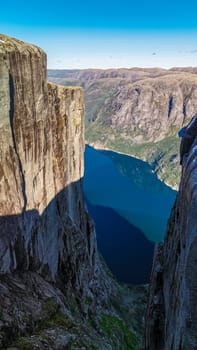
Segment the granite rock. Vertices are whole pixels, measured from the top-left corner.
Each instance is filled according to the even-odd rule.
[[[19,270],[30,270],[38,272],[50,281],[55,281],[68,287],[72,286],[82,294],[85,288],[88,292],[89,284],[93,279],[96,267],[96,245],[94,228],[85,208],[82,189],[84,140],[83,117],[84,112],[83,95],[81,88],[64,88],[46,82],[46,55],[41,49],[14,39],[1,35],[0,50],[0,104],[1,108],[0,117],[0,211],[0,273],[4,274]]]
[[[169,221],[167,234],[164,243],[156,250],[154,261],[150,287],[149,300],[146,317],[146,336],[145,349],[153,349],[168,350],[168,349],[179,350],[196,349],[197,339],[197,312],[196,308],[197,292],[197,278],[196,274],[197,264],[197,224],[196,220],[197,204],[197,193],[196,189],[197,175],[197,149],[196,118],[194,118],[186,130],[181,144],[182,164],[182,175],[178,194]]]

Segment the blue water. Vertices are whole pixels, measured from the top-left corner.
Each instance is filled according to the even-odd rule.
[[[120,280],[129,283],[148,283],[152,261],[154,243],[163,240],[170,211],[176,196],[176,192],[159,180],[152,172],[151,168],[147,163],[132,157],[120,154],[110,151],[98,151],[86,145],[85,156],[85,165],[84,190],[87,201],[88,208],[96,224],[98,247],[112,271]]]

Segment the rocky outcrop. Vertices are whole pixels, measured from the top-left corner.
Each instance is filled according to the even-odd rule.
[[[158,247],[155,253],[150,290],[149,303],[146,318],[146,342],[145,349],[160,349],[169,350],[167,349],[179,350],[196,349],[197,339],[197,314],[196,310],[197,290],[197,280],[196,276],[197,262],[196,258],[197,254],[197,233],[196,215],[197,207],[196,176],[197,166],[196,162],[197,156],[197,136],[196,132],[197,124],[197,119],[194,118],[186,130],[181,145],[182,174],[178,196],[171,214],[168,227],[167,235],[163,244]]]
[[[197,115],[195,115],[191,120],[188,126],[183,129],[183,136],[182,141],[180,147],[180,163],[182,166],[185,155],[189,155],[188,154],[193,143],[194,139],[197,134]]]
[[[196,112],[197,108],[196,98],[197,96],[197,78],[195,69],[174,69],[170,70],[160,69],[146,69],[135,68],[131,69],[103,70],[54,71],[49,69],[48,75],[51,81],[57,81],[63,84],[72,83],[79,83],[85,86],[85,91],[87,110],[86,109],[87,119],[94,124],[95,129],[107,127],[111,129],[111,133],[116,137],[116,133],[126,141],[132,143],[156,142],[171,134],[182,127],[186,121],[191,119]],[[104,144],[109,140],[103,139]],[[99,132],[97,142],[100,141]],[[89,136],[87,130],[87,140]]]
[[[136,83],[132,86],[124,88],[121,88],[117,94],[116,101],[112,101],[112,105],[110,107],[114,112],[112,116],[111,123],[112,128],[118,129],[127,134],[133,136],[133,142],[142,143],[145,141],[158,141],[172,133],[173,128],[180,129],[188,118],[190,118],[195,114],[197,107],[196,99],[197,95],[197,91],[196,86],[197,78],[185,74],[182,76],[168,76],[159,78],[143,80],[140,84]]]
[[[112,133],[118,133],[119,137],[125,139],[125,142],[135,143],[154,142],[159,141],[168,136],[174,133],[174,131],[178,130],[196,113],[197,107],[197,90],[196,85],[197,81],[197,77],[189,74],[185,74],[165,76],[157,78],[146,79],[133,83],[122,83],[113,88],[113,93],[105,99],[102,106],[98,110],[93,122],[96,128],[97,124],[110,128]]]
[[[87,280],[94,274],[95,264],[95,239],[92,227],[84,206],[81,183],[83,175],[83,152],[84,148],[83,125],[83,97],[80,88],[65,88],[46,83],[46,57],[41,49],[1,35],[0,49],[1,91],[1,114],[0,137],[1,141],[0,160],[1,167],[0,178],[0,194],[1,198],[0,213],[1,234],[0,239],[0,273],[7,273],[19,269],[38,271],[50,280],[57,281],[60,271],[64,271],[64,279],[67,284],[74,284],[78,290],[88,285]]]
[[[46,56],[42,50],[34,46],[0,35],[0,104],[1,108],[0,123],[0,226],[0,272],[1,276],[19,271],[30,271],[37,272],[47,280],[54,283],[67,293],[72,290],[81,300],[82,306],[85,298],[90,297],[94,300],[94,284],[97,284],[96,272],[98,267],[94,228],[84,206],[82,187],[84,139],[83,132],[83,96],[80,88],[65,88],[46,83]]]

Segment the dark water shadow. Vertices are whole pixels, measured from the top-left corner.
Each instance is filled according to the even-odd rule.
[[[156,175],[152,172],[151,166],[147,163],[136,158],[120,154],[110,151],[98,151],[86,146],[85,160],[84,193],[90,204],[110,208],[114,210],[131,224],[138,228],[146,235],[147,239],[156,242],[162,241],[166,231],[167,222],[171,209],[176,197],[177,192],[158,179]]]
[[[91,205],[91,204],[87,202],[88,209],[95,222],[98,248],[113,273],[117,278],[119,280],[126,283],[131,283],[135,284],[148,283],[150,277],[154,247],[154,243],[147,239],[141,230],[131,224],[112,209],[100,206]]]

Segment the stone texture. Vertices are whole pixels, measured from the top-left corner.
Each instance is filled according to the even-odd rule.
[[[155,141],[159,141],[173,132],[173,128],[180,129],[188,118],[190,119],[196,113],[197,107],[197,88],[196,90],[197,77],[189,74],[181,74],[183,75],[162,76],[164,77],[146,79],[132,84],[126,84],[117,88],[116,94],[106,101],[103,107],[98,114],[98,119],[102,120],[103,116],[108,115],[108,122],[112,128],[123,134],[132,142],[139,143]]]
[[[197,224],[196,220],[197,204],[197,194],[196,190],[197,174],[197,136],[196,132],[197,124],[197,120],[195,117],[186,130],[181,144],[182,162],[182,176],[179,191],[169,222],[167,234],[163,245],[156,251],[155,256],[151,281],[149,301],[146,318],[146,340],[145,349],[176,350],[181,350],[196,349],[197,339],[197,311],[196,307],[197,293],[197,278],[196,274],[197,264]]]
[[[85,87],[86,113],[87,121],[94,127],[97,138],[95,141],[100,142],[105,146],[112,136],[118,141],[118,137],[128,142],[133,143],[155,142],[161,140],[180,128],[197,113],[197,77],[195,68],[185,68],[166,70],[157,68],[149,69],[131,68],[133,69],[89,70],[56,71],[52,69],[48,71],[49,80],[63,84],[80,84]],[[87,129],[87,140],[89,141],[91,130]],[[105,128],[109,128],[112,132],[105,133]]]
[[[67,286],[71,285],[83,294],[83,290],[88,288],[88,282],[94,274],[96,245],[94,230],[84,206],[82,189],[84,140],[83,119],[84,108],[83,103],[83,95],[80,88],[65,88],[46,83],[46,55],[40,48],[1,35],[0,50],[0,141],[0,216],[0,273],[7,273],[20,269],[38,271],[50,280],[63,282],[59,276],[63,276],[63,281]]]

